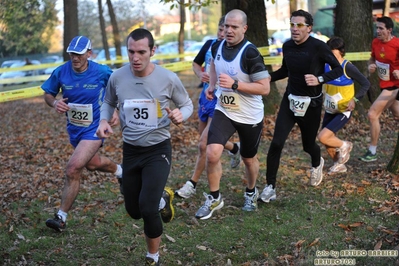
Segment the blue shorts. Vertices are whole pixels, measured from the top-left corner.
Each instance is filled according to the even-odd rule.
[[[350,114],[349,118],[343,114],[342,113],[332,114],[326,112],[324,115],[322,126],[322,128],[326,128],[325,127],[335,133],[342,129],[352,116],[352,111]]]
[[[215,97],[214,96],[213,100],[208,100],[205,95],[204,92],[203,90],[199,98],[198,109],[198,116],[201,121],[206,123],[210,117],[211,118],[212,118],[214,114],[214,110],[217,102],[217,98]]]
[[[80,141],[83,140],[102,140],[102,143],[104,140],[97,137],[96,133],[97,127],[90,127],[86,129],[88,130],[79,130],[77,131],[73,129],[79,127],[68,127],[67,130],[69,135],[69,139],[71,144],[74,148],[76,148]]]

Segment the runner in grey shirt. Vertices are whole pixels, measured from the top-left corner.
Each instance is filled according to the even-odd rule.
[[[174,210],[172,204],[174,194],[172,190],[165,187],[170,170],[171,162],[170,122],[178,125],[190,117],[193,111],[193,105],[186,90],[176,74],[150,62],[150,57],[154,55],[155,50],[153,35],[145,29],[136,29],[130,33],[127,39],[127,46],[129,58],[129,64],[117,70],[112,74],[108,83],[104,103],[101,109],[100,124],[96,133],[101,138],[109,137],[113,132],[107,121],[115,108],[119,107],[123,141],[123,190],[126,211],[134,219],[143,219],[147,250],[145,261],[146,265],[159,265],[159,248],[163,231],[162,221],[169,222],[174,218]],[[161,208],[161,218],[158,212]]]
[[[161,142],[170,138],[170,133],[169,129],[171,120],[168,117],[167,109],[172,101],[179,107],[184,120],[190,117],[193,111],[193,106],[184,86],[176,74],[153,63],[154,67],[153,72],[147,76],[141,77],[132,75],[130,65],[126,65],[115,71],[112,75],[108,84],[100,119],[106,119],[113,111],[117,104],[119,104],[120,114],[120,122],[124,141],[136,146],[150,146]],[[146,118],[146,114],[151,115],[151,110],[154,111],[155,118],[152,122],[150,117]],[[139,109],[135,109],[136,105],[142,107],[139,113],[137,113]],[[158,112],[162,110],[162,117],[158,116]],[[138,103],[137,99],[147,101]],[[149,109],[147,113],[145,108]]]

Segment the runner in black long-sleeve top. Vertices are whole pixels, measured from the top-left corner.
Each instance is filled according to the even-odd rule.
[[[286,90],[282,100],[276,122],[274,135],[268,151],[266,176],[267,184],[260,197],[262,201],[267,202],[276,199],[276,191],[275,189],[277,173],[279,166],[281,154],[284,144],[293,126],[297,123],[301,131],[303,148],[311,157],[312,164],[310,182],[311,186],[316,186],[321,183],[323,176],[322,172],[324,161],[320,154],[320,148],[315,141],[320,124],[323,100],[322,87],[323,83],[337,78],[343,74],[342,68],[328,46],[323,42],[310,36],[313,24],[313,18],[307,11],[299,10],[292,13],[290,22],[291,36],[291,40],[287,41],[283,46],[283,62],[281,68],[271,74],[271,82],[288,77],[288,82]],[[333,70],[324,74],[324,66],[327,62]]]

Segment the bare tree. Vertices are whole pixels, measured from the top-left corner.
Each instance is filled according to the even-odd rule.
[[[102,42],[105,53],[105,56],[107,60],[110,60],[110,56],[109,47],[106,34],[105,26],[105,22],[103,14],[102,0],[98,0],[99,17],[101,34],[102,38]]]
[[[298,5],[297,0],[290,0],[290,13],[292,13],[292,12],[297,10],[298,9],[297,7]]]
[[[179,54],[183,54],[184,52],[184,31],[186,19],[185,12],[185,0],[181,0],[180,3],[179,9],[180,13],[180,26],[178,38],[179,44]]]
[[[373,0],[353,0],[349,1],[343,0],[336,0],[335,19],[335,25],[334,34],[343,38],[346,44],[346,51],[348,52],[369,51],[371,47],[371,43],[373,39],[373,15],[372,17],[373,4]],[[370,77],[372,85],[368,93],[370,103],[379,95],[378,79],[376,74]],[[367,61],[356,61],[354,63],[362,73],[368,76],[369,74],[367,68]],[[365,99],[362,103],[366,103]]]
[[[390,12],[391,0],[384,0],[383,16],[389,16]]]
[[[78,19],[78,4],[77,0],[63,0],[64,10],[64,38],[63,43],[64,47],[63,52],[63,57],[64,61],[65,61],[69,60],[69,56],[66,52],[66,48],[74,37],[79,34]]]
[[[118,25],[111,0],[106,0],[107,2],[108,10],[111,22],[113,34],[114,43],[116,51],[116,55],[118,59],[122,59],[121,46],[121,41]],[[118,66],[120,66],[120,64],[115,65]]]

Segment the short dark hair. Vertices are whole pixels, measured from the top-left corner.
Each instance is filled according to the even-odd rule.
[[[223,26],[224,24],[225,18],[224,14],[220,19],[218,25],[219,26]]]
[[[345,45],[344,41],[341,37],[333,36],[327,41],[327,45],[329,46],[331,50],[336,50],[340,51],[341,56],[344,57],[345,55]]]
[[[300,16],[305,18],[305,23],[309,25],[309,26],[313,26],[313,19],[312,15],[308,12],[305,11],[301,9],[300,10],[294,11],[292,12],[291,17],[292,19],[292,17],[296,17]]]
[[[137,41],[146,38],[148,39],[150,49],[152,50],[154,46],[154,39],[151,33],[151,32],[146,29],[140,28],[133,30],[128,36],[126,40],[126,44],[127,43],[129,38],[131,38],[135,41]]]
[[[394,25],[393,21],[390,17],[384,16],[383,17],[379,17],[377,18],[377,22],[384,23],[386,28],[389,29],[393,29]]]

